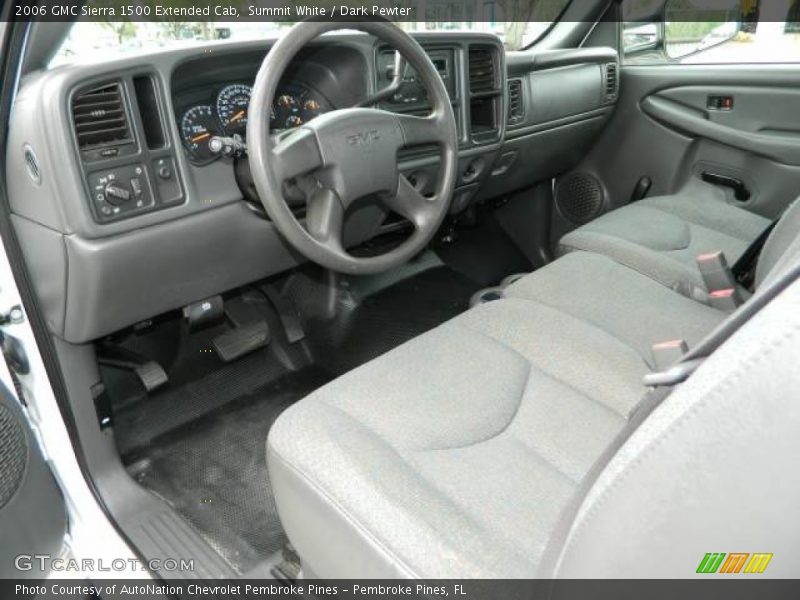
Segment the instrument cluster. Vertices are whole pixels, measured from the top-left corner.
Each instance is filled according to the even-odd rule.
[[[249,115],[249,108],[252,91],[251,85],[243,83],[231,83],[223,87],[216,93],[214,102],[210,104],[196,104],[185,109],[180,118],[179,125],[181,138],[186,149],[192,158],[198,161],[212,161],[216,156],[209,146],[209,141],[215,136],[231,136],[238,135],[244,138]],[[302,84],[290,83],[278,87],[270,113],[270,129],[281,130],[295,128],[332,109],[331,105],[325,98]]]

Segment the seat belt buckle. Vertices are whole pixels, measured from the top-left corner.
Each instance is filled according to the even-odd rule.
[[[711,291],[708,297],[709,305],[719,310],[727,312],[732,312],[743,303],[742,297],[737,288],[731,287],[732,288],[719,289]]]
[[[702,278],[709,292],[711,293],[717,290],[724,290],[736,287],[736,280],[723,252],[717,250],[716,252],[701,254],[696,257],[696,261]]]
[[[651,351],[654,365],[657,371],[666,371],[680,360],[688,351],[688,345],[683,339],[655,343],[652,347]]]

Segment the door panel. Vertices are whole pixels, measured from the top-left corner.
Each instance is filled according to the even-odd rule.
[[[62,549],[66,530],[66,518],[64,500],[51,472],[42,455],[16,399],[5,386],[0,383],[0,541],[0,578],[35,578],[43,575],[37,568],[37,562],[29,560],[21,563],[23,567],[30,565],[28,570],[15,569],[15,558],[20,555],[45,555],[58,556]]]
[[[594,174],[604,185],[609,209],[629,203],[635,184],[645,175],[653,181],[649,196],[675,193],[691,177],[711,173],[741,181],[749,193],[745,201],[737,199],[733,189],[725,188],[730,203],[770,218],[776,217],[800,192],[800,124],[797,120],[797,108],[800,104],[800,65],[666,65],[639,66],[628,65],[622,68],[620,97],[615,114],[598,142],[578,169]],[[733,104],[730,110],[709,109],[709,97],[732,97]]]

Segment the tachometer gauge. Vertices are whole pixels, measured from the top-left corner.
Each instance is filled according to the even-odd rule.
[[[181,136],[185,145],[193,157],[200,160],[207,160],[215,156],[209,148],[208,142],[214,136],[220,135],[220,128],[211,106],[205,105],[197,105],[187,110],[181,120]]]
[[[244,131],[246,127],[249,107],[252,91],[250,86],[243,84],[233,84],[227,86],[220,91],[217,98],[217,111],[220,120],[223,126],[229,134],[240,133]]]

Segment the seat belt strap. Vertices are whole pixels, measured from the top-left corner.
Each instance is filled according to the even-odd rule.
[[[749,246],[732,267],[732,272],[736,281],[746,289],[752,291],[754,285],[756,268],[760,254],[768,238],[780,219],[778,218],[773,221]]]

